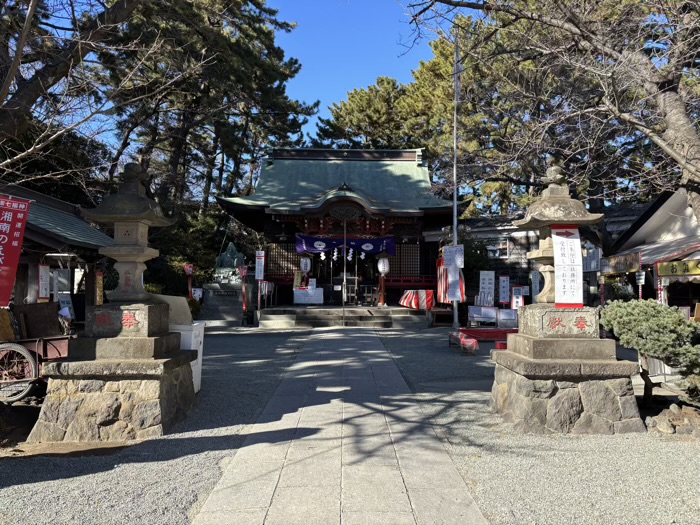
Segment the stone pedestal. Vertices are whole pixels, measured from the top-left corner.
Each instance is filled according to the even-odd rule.
[[[591,308],[560,309],[548,304],[527,306],[520,309],[520,333],[508,335],[508,349],[494,354],[496,365],[495,381],[492,390],[492,409],[514,422],[517,430],[536,433],[584,433],[607,434],[645,431],[632,389],[631,376],[637,373],[638,365],[634,362],[615,360],[615,341],[598,339],[598,310]]]
[[[169,305],[157,303],[141,303],[129,304],[112,303],[91,308],[88,313],[86,336],[69,341],[69,361],[46,364],[43,372],[49,379],[47,395],[37,423],[29,437],[29,441],[37,442],[56,441],[120,441],[160,436],[177,420],[182,419],[194,400],[194,389],[190,362],[197,358],[196,352],[180,351],[180,333],[168,333]]]
[[[91,441],[123,441],[161,436],[177,421],[183,419],[194,399],[190,361],[196,358],[196,352],[179,351],[177,356],[169,359],[72,361],[49,363],[43,368],[49,379],[47,395],[42,406],[39,418],[28,439],[29,442]]]
[[[47,394],[38,421],[28,440],[34,442],[77,441],[121,441],[159,436],[184,415],[195,397],[190,362],[197,358],[197,352],[180,351],[180,333],[169,333],[169,305],[159,303],[143,288],[142,277],[146,261],[158,256],[158,251],[148,246],[148,230],[150,226],[167,226],[174,222],[165,218],[157,203],[147,198],[144,184],[148,177],[138,164],[130,163],[125,168],[117,194],[107,195],[96,209],[83,211],[83,215],[96,222],[114,227],[114,245],[101,248],[100,253],[115,259],[115,268],[119,274],[119,286],[109,295],[110,303],[90,308],[86,316],[86,336],[69,342],[69,361],[46,364],[43,374],[49,378]]]

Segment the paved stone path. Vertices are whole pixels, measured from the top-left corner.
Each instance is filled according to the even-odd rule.
[[[313,331],[255,425],[250,426],[245,443],[227,466],[222,477],[194,521],[195,525],[469,525],[487,524],[459,473],[415,402],[395,363],[373,331],[345,330]]]

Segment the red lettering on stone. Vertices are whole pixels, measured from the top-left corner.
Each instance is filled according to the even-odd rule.
[[[127,328],[131,328],[139,324],[139,323],[134,314],[130,312],[124,312],[121,323],[122,325],[123,326]]]
[[[133,284],[132,281],[131,272],[128,271],[124,273],[124,289],[129,290],[131,289]]]
[[[97,312],[95,315],[95,326],[101,327],[112,326],[112,321],[111,317],[108,313],[104,312]]]
[[[577,317],[575,322],[574,325],[575,326],[580,330],[578,331],[583,331],[590,326],[587,322],[585,318],[586,317],[579,316],[581,317]]]
[[[564,327],[564,325],[561,318],[559,317],[551,317],[548,324],[550,329],[554,330],[559,327]]]

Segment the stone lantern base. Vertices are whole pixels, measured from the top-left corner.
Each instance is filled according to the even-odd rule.
[[[520,333],[508,335],[508,350],[495,352],[493,357],[496,367],[491,401],[492,409],[514,423],[517,429],[524,432],[545,433],[608,434],[646,431],[638,410],[630,378],[638,372],[637,362],[617,361],[615,357],[615,341],[597,338],[598,314],[594,308],[557,309],[552,305],[531,305],[520,309]]]
[[[124,441],[162,436],[174,423],[184,418],[194,399],[194,392],[190,362],[196,358],[196,352],[181,351],[174,357],[163,359],[111,361],[107,360],[55,362],[45,365],[44,372],[49,378],[47,394],[38,420],[29,437],[28,442]]]

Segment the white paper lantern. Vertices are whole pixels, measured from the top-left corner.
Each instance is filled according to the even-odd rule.
[[[306,274],[307,273],[311,270],[311,261],[309,257],[303,256],[305,257],[301,257],[300,262],[300,268],[302,272]]]
[[[386,257],[381,257],[378,261],[377,265],[378,271],[379,271],[381,275],[385,275],[390,272],[389,271],[389,259]]]

